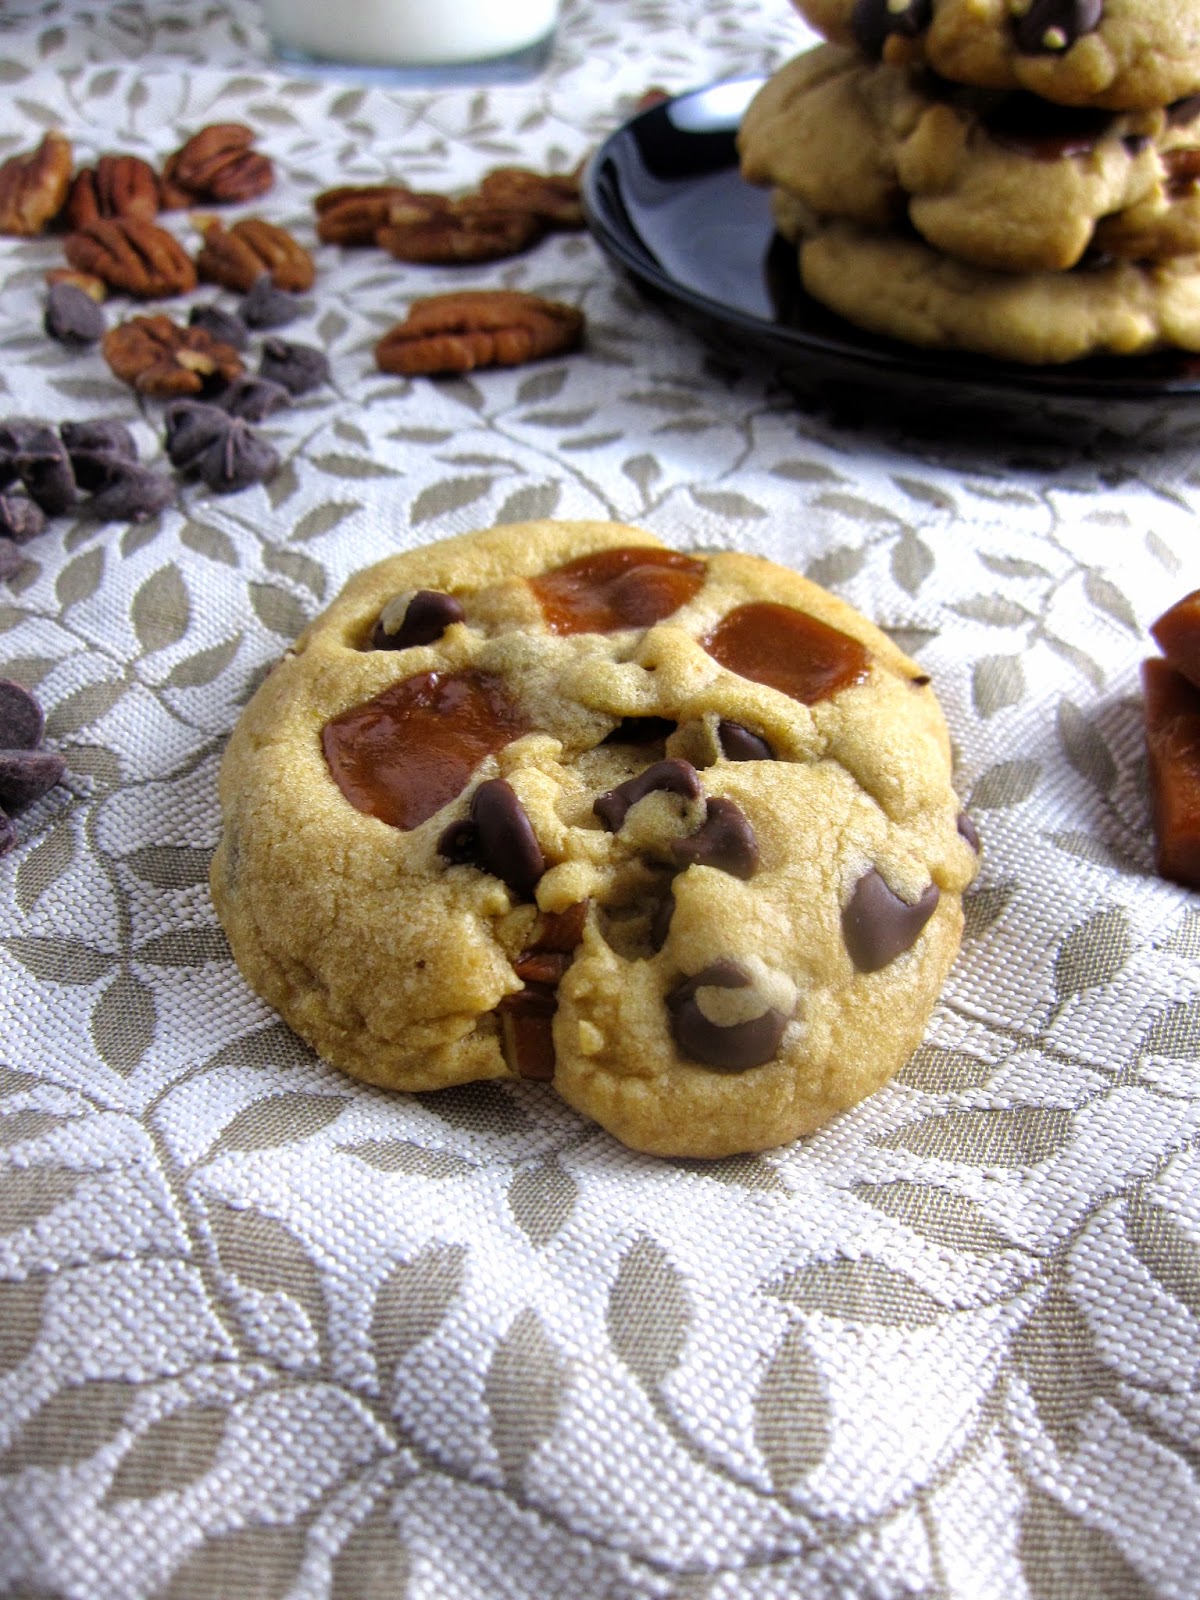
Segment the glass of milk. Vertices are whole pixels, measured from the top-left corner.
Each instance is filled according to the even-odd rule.
[[[549,54],[559,9],[559,0],[262,0],[263,15],[276,55],[291,65],[309,69],[344,70],[399,83],[430,84],[518,79],[537,73]]]

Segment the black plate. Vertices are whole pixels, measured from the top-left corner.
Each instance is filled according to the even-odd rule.
[[[582,192],[589,226],[604,251],[651,295],[734,358],[744,360],[748,345],[768,357],[797,397],[854,417],[880,415],[945,431],[999,427],[1039,438],[1083,435],[1093,444],[1109,436],[1156,445],[1200,427],[1200,358],[1174,351],[1134,358],[1094,359],[1041,369],[962,353],[929,352],[869,334],[829,312],[806,295],[799,282],[793,249],[774,232],[767,193],[741,181],[734,142],[741,116],[762,78],[735,80],[677,96],[638,115],[607,139],[588,166]]]

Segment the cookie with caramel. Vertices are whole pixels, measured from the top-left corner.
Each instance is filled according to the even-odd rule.
[[[544,522],[489,529],[394,556],[358,574],[262,684],[232,734],[219,779],[225,829],[211,869],[214,901],[244,976],[325,1059],[368,1083],[415,1092],[486,1078],[536,1078],[633,1148],[668,1155],[711,1156],[767,1148],[809,1132],[885,1083],[919,1042],[961,938],[961,895],[976,874],[978,842],[953,793],[948,732],[927,676],[866,618],[797,574],[755,556],[674,552],[638,528],[597,522]]]

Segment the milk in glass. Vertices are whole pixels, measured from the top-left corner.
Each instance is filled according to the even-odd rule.
[[[555,23],[559,0],[263,0],[264,19],[276,47],[312,58],[372,66],[440,67],[504,57],[532,48],[549,35]]]

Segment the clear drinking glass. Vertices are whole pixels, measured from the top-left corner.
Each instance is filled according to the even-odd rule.
[[[560,0],[262,0],[263,17],[277,57],[291,65],[310,70],[340,71],[394,82],[427,85],[515,80],[534,75],[544,65],[551,49]]]

